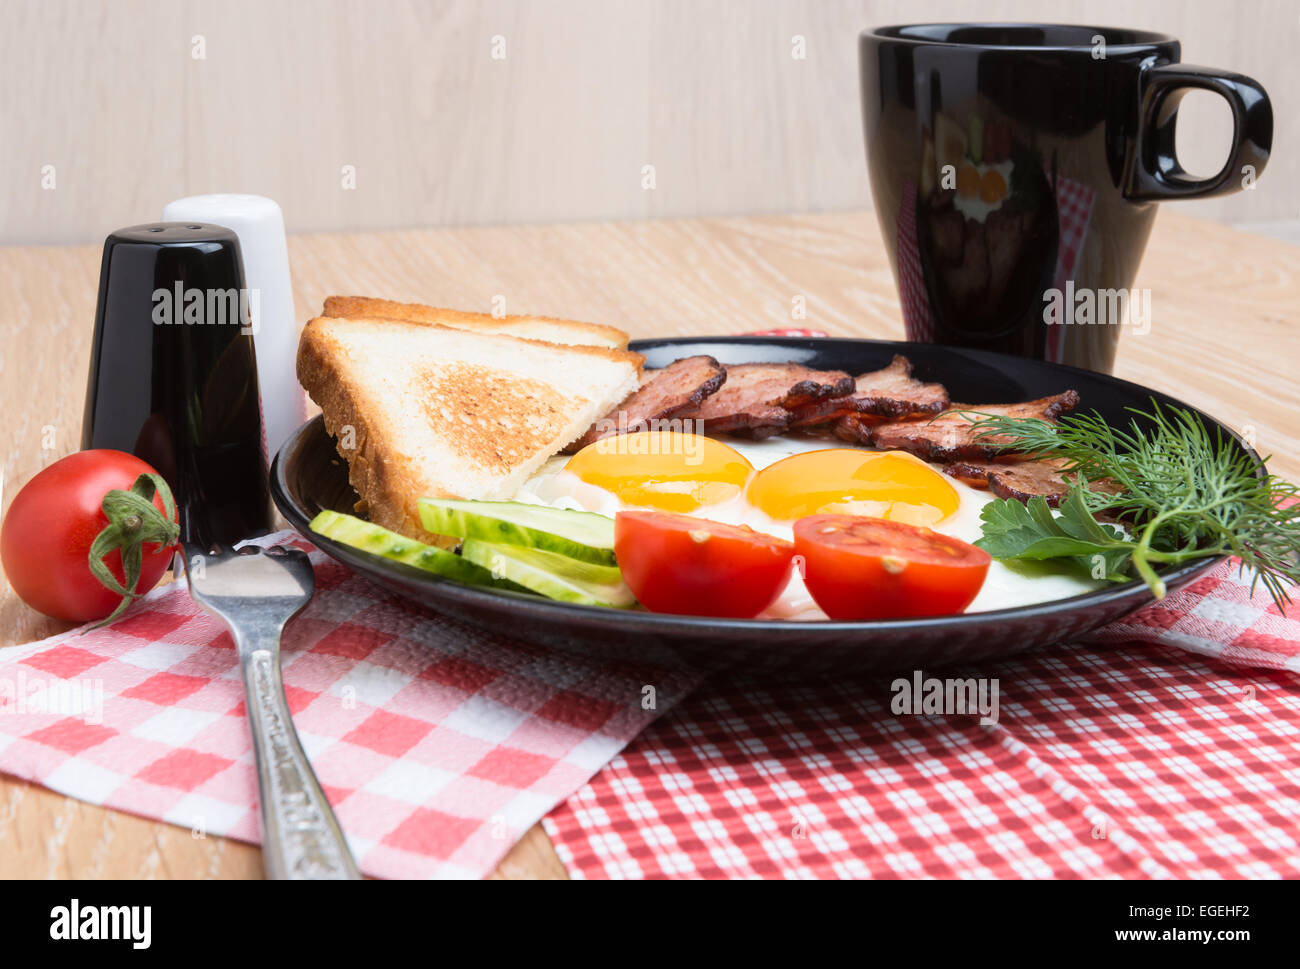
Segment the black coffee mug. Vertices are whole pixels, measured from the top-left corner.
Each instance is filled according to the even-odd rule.
[[[1166,35],[1114,28],[1028,24],[931,24],[880,28],[861,33],[859,45],[864,131],[874,202],[900,293],[908,339],[996,350],[1110,372],[1121,329],[1150,327],[1150,294],[1131,290],[1159,201],[1229,194],[1250,185],[1265,168],[1272,142],[1272,107],[1260,84],[1243,75],[1180,64],[1180,42]],[[1208,178],[1193,177],[1180,166],[1173,144],[1178,104],[1185,92],[1197,88],[1213,91],[1229,102],[1235,124],[1231,152],[1221,171]]]

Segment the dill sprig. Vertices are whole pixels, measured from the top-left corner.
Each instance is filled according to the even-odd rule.
[[[1128,564],[1161,598],[1166,588],[1155,569],[1207,557],[1235,554],[1253,575],[1251,589],[1261,582],[1282,611],[1291,600],[1287,589],[1300,581],[1300,487],[1270,473],[1216,426],[1212,434],[1198,415],[1183,408],[1163,407],[1153,399],[1150,411],[1128,408],[1134,416],[1128,428],[1110,426],[1098,413],[1068,415],[1055,424],[1039,419],[989,415],[975,421],[980,437],[1004,436],[1029,455],[1066,459],[1068,472],[1078,474],[1071,488],[1070,514],[1092,518],[1102,513],[1128,525]],[[1006,516],[985,517],[984,538],[1005,557],[1051,558],[1057,556],[1015,554],[1034,544],[1022,521],[1015,536],[998,525]],[[1089,488],[1087,483],[1106,479],[1118,486],[1115,494]],[[1106,541],[1108,561],[1115,563],[1117,538]]]

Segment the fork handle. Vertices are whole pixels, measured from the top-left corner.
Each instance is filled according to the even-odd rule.
[[[321,790],[300,743],[287,706],[278,658],[278,631],[270,643],[238,643],[259,782],[264,861],[268,879],[357,879],[361,877],[344,839],[331,806]]]

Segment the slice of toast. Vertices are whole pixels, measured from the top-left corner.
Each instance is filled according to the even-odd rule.
[[[326,426],[349,465],[349,478],[375,523],[414,538],[429,540],[419,523],[417,500],[422,497],[509,499],[540,466],[638,387],[642,356],[625,350],[587,346],[563,346],[504,335],[395,320],[321,318],[312,319],[301,334],[296,369],[300,383],[323,411]]]
[[[324,302],[323,317],[343,318],[394,319],[437,324],[454,328],[502,334],[568,345],[585,345],[627,349],[628,334],[616,328],[602,325],[540,316],[520,315],[497,317],[487,314],[467,312],[418,304],[355,296],[330,296]]]

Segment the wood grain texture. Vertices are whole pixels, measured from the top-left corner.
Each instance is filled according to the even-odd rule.
[[[1235,4],[1222,0],[985,0],[975,8],[966,0],[283,0],[272,5],[256,0],[0,0],[0,243],[97,242],[115,228],[154,220],[168,201],[186,194],[232,191],[266,194],[281,203],[290,232],[858,209],[870,206],[860,122],[856,36],[863,28],[892,23],[956,20],[1049,20],[1161,29],[1183,40],[1183,60],[1254,75],[1270,91],[1278,121],[1272,162],[1254,190],[1230,198],[1178,204],[1189,213],[1218,219],[1279,219],[1300,216],[1300,127],[1281,122],[1295,116],[1300,79],[1300,16],[1291,0]],[[1183,105],[1178,146],[1192,172],[1219,167],[1231,127],[1209,94]],[[55,166],[56,188],[41,188],[44,165]],[[355,189],[342,187],[344,165],[355,167]],[[642,187],[645,165],[655,166],[655,188]],[[493,58],[496,37],[505,56]]]
[[[834,335],[899,339],[903,335],[897,296],[872,212],[801,216],[521,226],[299,236],[289,240],[299,320],[306,320],[334,293],[360,293],[488,311],[495,296],[504,296],[507,312],[531,312],[619,325],[638,337],[721,334],[792,324],[821,328]],[[1300,393],[1294,373],[1300,350],[1294,310],[1300,295],[1300,248],[1166,212],[1158,220],[1136,285],[1152,289],[1153,326],[1146,336],[1124,333],[1116,372],[1199,406],[1252,437],[1280,475],[1300,478]],[[0,248],[0,361],[5,493],[78,443],[100,254],[97,247]],[[254,847],[87,805],[9,778],[0,778],[0,877],[259,877],[261,855]],[[499,866],[495,877],[566,877],[540,825],[529,831]],[[66,628],[27,609],[7,588],[0,604],[0,643],[11,646]],[[803,297],[807,319],[792,318],[795,297]]]

